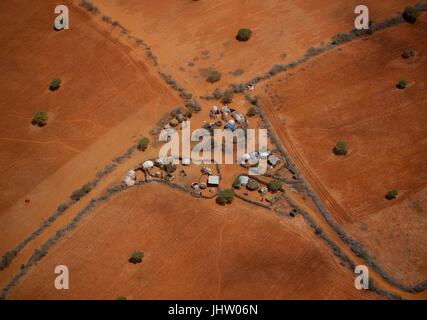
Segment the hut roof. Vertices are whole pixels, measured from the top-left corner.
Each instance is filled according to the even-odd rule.
[[[214,176],[210,175],[208,179],[208,184],[211,185],[219,185],[220,181],[220,177],[218,176]]]
[[[187,166],[191,164],[191,159],[189,158],[183,158],[182,161],[182,165]]]
[[[276,165],[280,162],[280,158],[276,157],[278,156],[272,155],[268,157],[268,161],[271,165],[275,166]]]
[[[154,163],[150,160],[146,161],[145,161],[142,166],[143,166],[144,169],[149,169],[154,167]]]

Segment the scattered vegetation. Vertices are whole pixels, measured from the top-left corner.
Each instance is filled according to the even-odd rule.
[[[252,32],[251,30],[246,28],[243,28],[239,30],[237,35],[236,38],[239,41],[248,41],[250,38],[252,34]]]
[[[247,112],[247,116],[251,117],[256,115],[257,113],[258,115],[258,109],[254,106],[252,104],[251,108],[250,106]]]
[[[404,79],[400,79],[397,85],[397,88],[401,89],[405,89],[407,86],[407,81]]]
[[[348,145],[346,141],[338,141],[335,145],[333,149],[333,153],[336,155],[341,156],[346,155],[348,152]]]
[[[232,102],[232,101],[234,97],[234,95],[232,91],[228,90],[226,90],[223,95],[222,97],[223,103],[227,104]]]
[[[231,204],[233,202],[234,198],[234,193],[232,189],[225,189],[220,191],[219,191],[218,195],[216,199],[216,202],[221,205]]]
[[[31,122],[32,124],[37,126],[42,127],[46,125],[48,120],[48,115],[47,113],[43,111],[38,111],[40,112],[36,112],[33,117]]]
[[[414,24],[417,20],[420,14],[419,10],[414,7],[410,6],[409,6],[405,8],[403,13],[402,15],[406,22],[407,21],[409,23]]]
[[[57,78],[54,78],[51,82],[49,88],[51,91],[55,91],[59,89],[62,82],[61,79]]]
[[[144,253],[140,251],[139,251],[132,253],[131,258],[130,256],[129,262],[135,264],[141,263],[144,256]]]
[[[393,189],[389,190],[386,194],[386,196],[385,196],[387,200],[391,200],[395,199],[398,195],[398,191],[396,189]]]
[[[270,191],[274,193],[275,193],[282,189],[282,182],[278,180],[273,180],[269,182],[267,186],[269,190]]]
[[[209,72],[208,76],[207,77],[207,81],[211,83],[214,83],[220,80],[221,78],[221,73],[215,70],[216,71],[213,71]]]
[[[84,7],[87,10],[94,13],[98,13],[99,11],[99,9],[88,0],[81,0],[80,3],[80,5]]]
[[[85,184],[79,189],[74,191],[70,197],[73,201],[78,201],[83,197],[90,192],[92,188],[91,188],[90,184]]]
[[[141,138],[138,142],[138,150],[143,151],[145,151],[147,148],[149,144],[149,139],[146,137]]]

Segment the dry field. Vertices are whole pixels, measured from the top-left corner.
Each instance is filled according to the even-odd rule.
[[[352,30],[354,23],[354,8],[361,3],[356,0],[269,0],[265,1],[247,0],[232,0],[200,1],[180,0],[174,1],[162,0],[156,1],[144,0],[110,1],[94,1],[104,15],[109,16],[123,24],[131,34],[146,40],[154,51],[162,68],[190,89],[204,93],[213,91],[217,87],[226,87],[231,83],[240,83],[270,70],[273,65],[279,63],[288,63],[304,55],[308,48],[319,45],[339,32]],[[362,3],[369,6],[372,21],[381,21],[397,14],[408,4],[414,4],[409,0],[384,1],[369,0]],[[254,32],[250,42],[242,43],[235,40],[236,32],[243,27],[251,28]],[[213,68],[224,74],[220,82],[212,85],[205,81],[207,72]]]
[[[308,196],[286,185],[286,194],[323,229],[324,235],[341,250],[341,257],[309,226],[307,217],[288,218],[238,199],[230,206],[218,206],[214,200],[195,199],[188,194],[160,184],[148,184],[136,187],[102,201],[63,236],[55,236],[112,185],[120,183],[124,175],[143,161],[157,157],[160,145],[151,134],[172,109],[185,103],[158,72],[169,74],[196,97],[264,73],[277,63],[288,63],[304,55],[307,49],[327,41],[338,32],[352,30],[356,1],[257,1],[94,1],[100,13],[88,13],[76,0],[64,1],[70,10],[70,30],[57,32],[52,31],[54,1],[48,0],[34,8],[21,1],[11,0],[0,4],[1,31],[0,106],[3,115],[0,132],[0,166],[3,176],[0,186],[0,256],[31,235],[75,190],[96,177],[97,172],[126,152],[143,135],[152,140],[147,151],[133,153],[100,181],[97,187],[29,242],[0,274],[0,287],[5,289],[13,277],[27,271],[7,293],[9,299],[115,299],[121,295],[134,299],[303,299],[380,299],[387,296],[354,289],[354,273],[346,265],[344,254],[355,264],[363,263],[325,222]],[[424,15],[422,21],[414,25],[402,25],[338,48],[258,86],[255,92],[279,136],[299,168],[341,225],[364,244],[386,270],[404,283],[413,284],[426,279],[426,225],[425,104],[425,41],[426,19]],[[395,16],[411,1],[401,0],[386,4],[368,0],[372,19],[378,21]],[[65,264],[71,271],[71,290],[59,291],[54,288],[54,266]],[[202,111],[192,116],[191,125],[195,130],[209,119],[209,108],[222,102],[201,100]],[[222,188],[229,188],[242,168],[232,165],[222,167]],[[350,154],[344,158],[333,157],[331,149],[337,139],[347,139],[350,145]],[[188,186],[200,177],[200,166],[186,167],[187,177],[176,177],[175,182]],[[38,129],[30,124],[34,113],[39,110],[48,111],[48,125]],[[233,38],[240,27],[251,27],[255,33],[248,43],[240,43]],[[46,242],[55,237],[59,239],[37,263],[26,265]],[[398,295],[402,293],[375,274],[373,278],[377,287]],[[128,262],[129,255],[138,249],[145,252],[143,264],[134,265]],[[206,82],[206,74],[215,68],[223,74],[222,80],[213,85]],[[250,104],[238,94],[231,106],[244,114]],[[400,189],[399,199],[388,203],[383,196],[389,188]],[[50,81],[58,75],[62,80],[62,88],[52,93],[48,88]],[[416,49],[416,57],[403,61],[399,54],[408,47]],[[159,62],[155,65],[138,39],[144,39]],[[403,77],[409,81],[408,89],[399,91],[393,86]],[[249,119],[250,129],[264,126],[260,116]],[[22,24],[14,22],[16,15],[21,17]]]
[[[427,50],[426,41],[427,20],[424,16],[416,25],[404,24],[384,31],[364,40],[351,43],[317,58],[287,76],[279,76],[265,87],[259,89],[262,102],[272,119],[275,127],[305,177],[311,184],[337,220],[357,239],[361,240],[385,268],[398,279],[412,285],[425,280],[427,276],[426,260],[427,228],[426,204],[427,168],[426,145],[427,132],[426,91]],[[346,140],[349,145],[349,155],[337,158],[331,151],[337,140]],[[394,187],[401,193],[396,201],[385,200],[385,193]],[[414,58],[406,60],[401,57],[402,50],[412,48],[417,52]],[[409,84],[405,90],[396,89],[396,83],[402,78],[407,80]]]
[[[160,115],[180,102],[158,76],[156,72],[150,71],[145,64],[132,58],[127,47],[115,41],[107,33],[96,28],[89,15],[69,5],[73,19],[73,32],[52,32],[54,1],[45,1],[35,7],[27,6],[21,1],[7,1],[0,4],[0,19],[4,24],[0,33],[1,49],[0,96],[0,107],[2,114],[0,136],[0,164],[2,175],[0,183],[0,229],[2,236],[0,243],[1,255],[29,234],[75,190],[93,178],[96,172],[117,156],[122,154],[136,141],[138,136],[148,132],[149,124],[157,122]],[[49,120],[47,126],[40,128],[30,125],[34,113],[40,110],[48,111]],[[61,88],[54,92],[48,90],[49,83],[56,75],[63,80]],[[11,23],[18,14],[22,16],[22,24]],[[26,20],[31,21],[31,29],[24,26]]]
[[[69,237],[57,245],[40,264],[31,269],[29,273],[11,293],[10,299],[116,299],[120,294],[132,299],[265,299],[296,298],[351,299],[374,299],[379,297],[371,293],[356,290],[353,285],[354,279],[352,273],[340,264],[326,246],[318,240],[301,217],[294,220],[280,218],[262,209],[255,209],[241,201],[232,207],[217,207],[213,200],[198,200],[164,186],[149,185],[126,191],[98,209]],[[53,285],[53,269],[58,263],[69,266],[71,286],[69,291],[57,291]],[[130,252],[144,250],[145,256],[142,264],[134,265],[127,262]]]

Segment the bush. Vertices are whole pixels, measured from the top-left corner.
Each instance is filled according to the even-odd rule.
[[[144,253],[140,251],[136,251],[138,252],[134,252],[131,256],[129,260],[129,262],[134,264],[141,263],[144,256]]]
[[[207,80],[208,82],[213,83],[214,83],[220,80],[221,78],[221,73],[217,71],[211,71],[208,75]]]
[[[403,13],[402,15],[406,22],[407,21],[408,23],[412,23],[412,24],[416,22],[420,14],[420,12],[414,7],[409,6],[405,8]]]
[[[127,300],[127,297],[123,296],[119,296],[118,295],[117,300]]]
[[[401,55],[403,57],[401,58],[408,59],[414,56],[414,51],[411,49],[407,49],[403,51]]]
[[[243,28],[239,30],[237,35],[236,38],[239,41],[248,41],[250,38],[252,34],[252,32],[251,30],[246,28]]]
[[[247,116],[251,117],[256,115],[258,113],[258,109],[254,106],[253,106],[249,107],[249,108],[247,112]]]
[[[59,78],[56,78],[52,80],[50,84],[49,88],[51,91],[55,91],[55,90],[59,89],[62,82]]]
[[[72,200],[77,201],[78,201],[87,194],[91,191],[91,187],[89,184],[85,184],[79,189],[74,191],[70,197]]]
[[[348,153],[348,147],[347,142],[343,141],[338,141],[335,145],[333,149],[333,153],[340,156],[345,155]]]
[[[46,112],[40,111],[35,113],[32,119],[32,122],[30,122],[34,125],[38,125],[36,126],[42,127],[46,125],[48,120],[48,115]]]
[[[275,193],[282,189],[282,182],[278,180],[273,180],[269,182],[267,186],[269,190],[270,191],[274,193]]]
[[[216,202],[221,205],[230,204],[231,204],[234,199],[234,194],[233,190],[229,189],[224,189],[226,190],[221,190],[218,194],[217,199],[216,197]]]
[[[223,102],[223,103],[227,104],[232,102],[234,95],[232,91],[228,90],[226,91],[225,91],[222,98]]]
[[[407,81],[403,79],[400,79],[397,85],[397,88],[401,89],[405,89],[407,86]]]
[[[170,174],[171,173],[175,172],[177,168],[177,166],[172,163],[168,163],[163,165],[163,169],[168,173]]]
[[[389,190],[386,194],[386,199],[391,200],[395,199],[398,195],[398,191],[396,189],[393,189]]]
[[[179,122],[177,118],[174,118],[170,120],[169,124],[173,127],[175,127],[179,125]]]
[[[149,143],[149,139],[146,137],[141,138],[138,142],[138,149],[141,151],[145,151],[147,148]]]

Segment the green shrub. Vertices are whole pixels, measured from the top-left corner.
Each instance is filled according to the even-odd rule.
[[[342,156],[347,154],[348,152],[348,145],[346,141],[338,141],[335,145],[333,149],[333,153],[336,155]]]
[[[391,200],[395,199],[398,195],[398,191],[396,189],[393,189],[389,190],[386,194],[386,199]]]
[[[172,127],[175,127],[179,125],[179,122],[177,118],[172,118],[169,123]]]
[[[217,71],[212,71],[208,74],[207,79],[207,81],[211,83],[214,83],[220,80],[221,78],[221,73]]]
[[[232,91],[228,90],[227,89],[224,93],[222,98],[223,102],[223,103],[227,104],[232,102],[234,95]]]
[[[247,116],[251,117],[256,115],[258,112],[257,108],[255,106],[251,106],[251,108],[250,106],[247,112]]]
[[[407,81],[403,79],[400,79],[397,85],[398,88],[401,89],[405,89],[407,86]]]
[[[226,189],[219,191],[218,195],[216,199],[216,202],[221,205],[230,204],[233,202],[234,198],[234,194],[233,190],[229,189]]]
[[[134,264],[141,263],[144,256],[144,253],[140,251],[139,251],[132,253],[131,258],[130,256],[129,262]]]
[[[85,184],[79,189],[74,191],[70,197],[72,200],[77,201],[78,201],[87,194],[91,191],[91,187],[89,184]]]
[[[62,82],[59,78],[56,78],[52,80],[50,84],[49,88],[51,91],[55,91],[55,90],[59,89]]]
[[[149,143],[149,139],[146,137],[141,138],[138,142],[138,149],[141,151],[145,151],[147,148]]]
[[[402,15],[406,22],[407,21],[408,23],[412,23],[412,24],[416,22],[420,14],[420,13],[415,7],[409,6],[405,8],[403,13]]]
[[[36,126],[42,127],[46,125],[48,120],[48,115],[46,112],[40,111],[35,113],[32,119],[32,122],[30,122],[34,125],[38,125]]]
[[[119,296],[118,295],[117,300],[127,300],[127,297],[123,296]]]
[[[269,182],[267,186],[269,190],[270,191],[274,193],[275,193],[282,189],[282,182],[278,180],[273,180]]]
[[[252,32],[251,30],[246,28],[243,28],[239,30],[237,35],[236,38],[239,41],[248,41],[250,38],[252,34]]]
[[[171,163],[168,163],[163,165],[163,169],[168,173],[172,173],[176,171],[177,167],[175,164]]]

